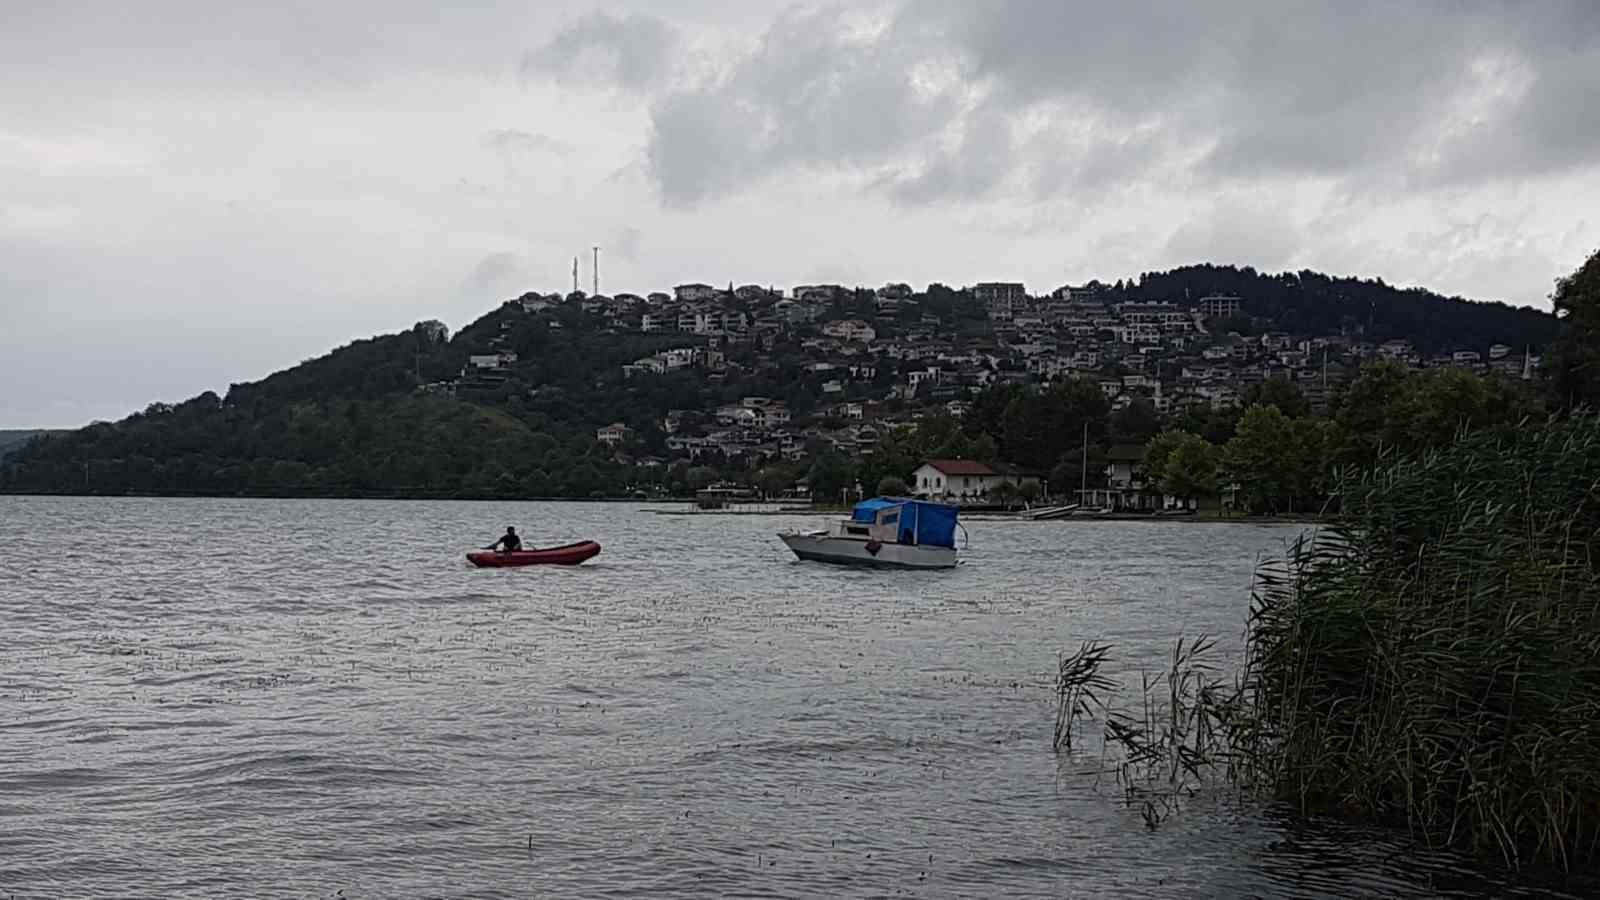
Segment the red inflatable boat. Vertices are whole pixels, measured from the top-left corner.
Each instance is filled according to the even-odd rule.
[[[601,553],[601,544],[591,540],[551,548],[519,550],[510,552],[492,551],[481,551],[469,552],[466,556],[469,561],[479,567],[503,567],[537,565],[577,565]]]

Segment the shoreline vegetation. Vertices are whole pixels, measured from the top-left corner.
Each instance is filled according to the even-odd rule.
[[[1206,637],[1176,643],[1166,671],[1144,677],[1131,707],[1117,705],[1117,683],[1099,671],[1114,648],[1091,641],[1059,660],[1054,749],[1070,757],[1083,722],[1096,721],[1125,798],[1154,829],[1205,785],[1226,785],[1258,799],[1292,802],[1305,814],[1331,814],[1407,830],[1428,847],[1455,847],[1498,858],[1512,868],[1541,863],[1574,872],[1600,860],[1600,417],[1579,416],[1541,428],[1505,434],[1466,434],[1448,448],[1347,473],[1338,485],[1343,509],[1328,527],[1303,537],[1257,571],[1242,663],[1229,685]]]

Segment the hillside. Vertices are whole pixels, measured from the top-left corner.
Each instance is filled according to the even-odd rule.
[[[1398,339],[1412,366],[1462,365],[1513,376],[1525,369],[1522,348],[1542,349],[1556,330],[1550,314],[1307,272],[1267,275],[1250,270],[1206,265],[1145,274],[1135,283],[1098,284],[996,304],[993,285],[962,289],[803,287],[791,297],[752,286],[726,291],[703,285],[680,286],[677,297],[522,295],[451,334],[437,321],[355,342],[280,372],[175,404],[154,403],[138,414],[16,447],[0,464],[0,492],[189,493],[218,495],[568,497],[684,489],[718,476],[743,478],[764,464],[799,474],[825,451],[860,459],[892,431],[929,414],[960,414],[990,387],[1053,382],[1082,375],[1121,410],[1131,402],[1185,409],[1228,406],[1267,376],[1303,381],[1315,404],[1326,404],[1330,380],[1345,380],[1375,355],[1378,342]],[[1212,293],[1239,297],[1241,313],[1205,328],[1197,304]],[[1158,326],[1120,318],[1121,303],[1170,303]],[[1042,457],[1004,460],[1047,470],[1055,461]]]
[[[36,436],[58,433],[58,431],[42,430],[0,430],[0,458],[3,458],[18,449],[29,440]]]
[[[1269,275],[1250,268],[1204,264],[1142,274],[1137,281],[1113,286],[1106,296],[1119,300],[1150,299],[1189,305],[1212,293],[1242,297],[1244,312],[1281,330],[1310,334],[1360,333],[1373,340],[1404,339],[1423,352],[1444,352],[1501,342],[1518,348],[1547,346],[1557,331],[1553,315],[1534,309],[1439,295],[1421,288],[1399,289],[1376,279],[1331,276],[1310,271]]]
[[[543,328],[514,333],[499,326],[510,314],[503,309],[484,317],[450,341],[437,323],[423,323],[407,331],[358,341],[257,382],[231,385],[224,398],[209,391],[177,405],[158,403],[117,423],[96,423],[77,431],[53,435],[14,454],[0,470],[0,491],[325,496],[587,496],[619,484],[618,466],[595,443],[582,407],[562,400],[562,385],[574,385],[637,341],[600,341],[594,333],[554,345]],[[418,391],[427,378],[456,375],[470,354],[502,345],[501,337],[541,357],[511,376],[461,387],[462,400]],[[528,397],[529,379],[535,379],[554,395],[540,402]]]

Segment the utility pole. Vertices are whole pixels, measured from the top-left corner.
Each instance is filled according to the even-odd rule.
[[[578,256],[573,257],[572,274],[573,292],[575,293],[579,290],[578,273]]]
[[[600,248],[594,245],[593,250],[592,279],[593,277],[593,295],[599,296],[598,273],[598,252]]]

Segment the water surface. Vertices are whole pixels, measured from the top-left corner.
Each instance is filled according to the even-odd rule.
[[[1204,800],[1152,833],[1112,789],[1063,767],[1050,750],[1056,654],[1090,638],[1114,643],[1119,673],[1159,667],[1177,635],[1216,634],[1224,652],[1238,651],[1254,564],[1300,529],[1242,524],[971,521],[967,565],[949,572],[874,572],[795,562],[773,535],[780,528],[817,525],[815,517],[657,515],[636,504],[0,498],[0,897],[48,897],[753,896],[1479,896],[1540,893],[1549,882],[1415,849],[1401,837]],[[491,541],[510,523],[536,546],[594,537],[606,551],[580,568],[470,569],[461,554]]]

